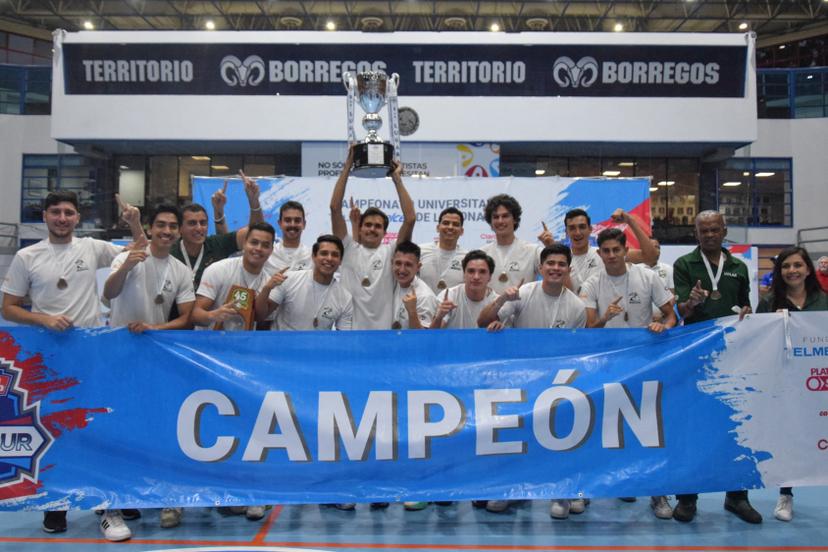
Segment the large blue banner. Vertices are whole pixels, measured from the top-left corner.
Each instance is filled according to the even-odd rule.
[[[0,346],[0,509],[188,506],[429,500],[627,496],[716,491],[784,483],[825,483],[811,466],[826,454],[810,426],[821,421],[813,407],[822,396],[807,386],[828,358],[828,347],[813,344],[828,326],[828,315],[793,317],[771,314],[694,325],[655,335],[643,330],[509,330],[494,334],[481,331],[244,332],[172,331],[133,335],[124,330],[75,330],[60,334],[29,327],[2,329]],[[798,420],[798,430],[788,428],[773,419]]]

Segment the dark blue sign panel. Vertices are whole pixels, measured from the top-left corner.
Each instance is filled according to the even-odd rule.
[[[667,97],[742,97],[745,91],[747,46],[474,45],[255,44],[70,44],[63,45],[66,94],[241,95],[345,95],[341,77],[347,72],[377,70],[400,74],[400,93],[407,96],[536,96]]]

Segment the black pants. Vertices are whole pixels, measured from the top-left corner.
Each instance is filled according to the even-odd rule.
[[[748,490],[741,490],[739,491],[729,491],[725,494],[727,498],[736,499],[748,499]],[[696,502],[698,498],[697,492],[692,494],[677,494],[676,499],[681,502]],[[787,494],[786,492],[781,494]]]

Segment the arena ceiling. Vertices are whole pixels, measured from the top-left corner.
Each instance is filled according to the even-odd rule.
[[[210,20],[217,30],[325,30],[330,21],[340,30],[356,30],[372,32],[410,31],[489,31],[494,23],[503,31],[580,32],[613,31],[619,23],[625,31],[650,32],[737,32],[751,30],[757,33],[760,45],[771,45],[793,40],[828,34],[828,0],[550,0],[516,1],[407,0],[391,1],[360,0],[350,1],[274,0],[249,1],[156,0],[0,0],[0,28],[37,31],[44,34],[58,28],[74,31],[84,29],[85,22],[100,30],[203,30]]]

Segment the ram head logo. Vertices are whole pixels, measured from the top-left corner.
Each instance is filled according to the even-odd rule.
[[[598,62],[592,57],[586,57],[582,58],[576,63],[569,57],[564,56],[559,58],[554,62],[553,69],[553,78],[559,86],[576,88],[581,87],[588,87],[594,83],[598,78],[599,68]]]
[[[229,55],[222,59],[220,67],[221,78],[230,86],[238,86],[245,87],[248,85],[255,86],[262,82],[266,73],[265,64],[261,57],[254,55],[250,55],[242,62],[237,56]]]

